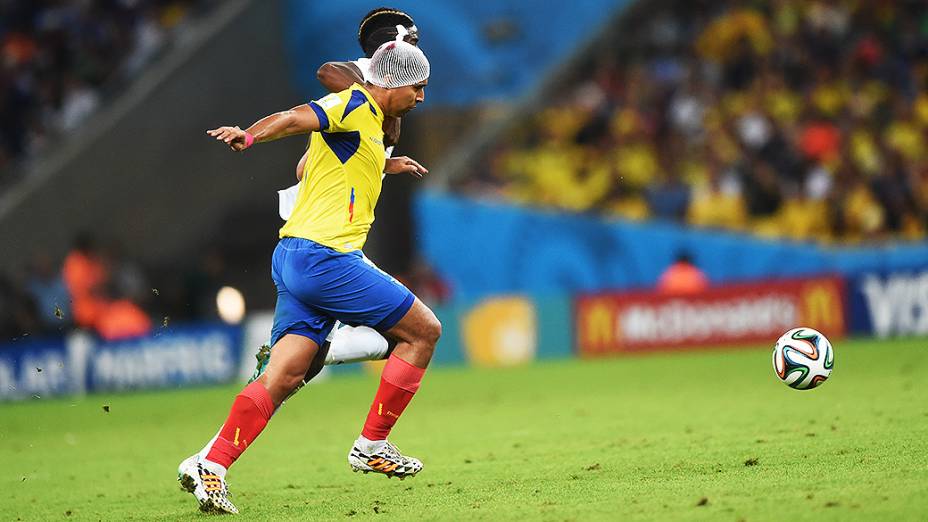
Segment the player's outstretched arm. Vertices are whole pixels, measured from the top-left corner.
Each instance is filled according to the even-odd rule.
[[[363,84],[364,82],[361,72],[353,62],[327,62],[320,67],[317,71],[317,80],[330,92],[339,92],[349,88],[353,83]]]
[[[400,174],[407,173],[417,178],[422,179],[428,172],[428,170],[416,161],[406,156],[401,156],[394,158],[390,158],[386,160],[384,172],[387,174]]]
[[[229,145],[233,151],[243,151],[255,143],[275,140],[281,138],[298,134],[305,134],[320,130],[320,122],[314,111],[306,104],[290,109],[273,114],[261,119],[245,130],[241,129],[237,126],[225,126],[207,131],[207,134]]]

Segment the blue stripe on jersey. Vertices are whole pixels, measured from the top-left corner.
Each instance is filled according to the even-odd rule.
[[[313,110],[317,116],[320,124],[320,131],[324,131],[328,129],[330,124],[328,117],[326,113],[315,101],[311,101],[309,105]]]
[[[344,110],[341,120],[342,121],[354,110],[364,104],[368,102],[367,98],[362,91],[358,90],[354,90],[351,95],[351,97],[347,103]]]
[[[320,133],[325,142],[343,165],[358,151],[360,144],[360,131],[351,131],[349,132],[342,132],[330,133],[326,132]]]

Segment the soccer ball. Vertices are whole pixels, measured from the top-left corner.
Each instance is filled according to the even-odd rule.
[[[777,340],[773,352],[773,367],[778,378],[792,388],[802,390],[811,389],[817,387],[829,377],[832,371],[834,362],[834,351],[832,345],[823,334],[811,328],[799,327],[788,331]]]

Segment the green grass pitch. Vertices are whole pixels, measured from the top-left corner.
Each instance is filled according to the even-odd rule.
[[[769,348],[631,357],[591,361],[553,361],[515,369],[433,369],[391,438],[404,450],[423,459],[426,468],[418,477],[404,481],[349,472],[346,453],[359,430],[377,382],[372,376],[341,376],[308,388],[286,404],[229,475],[233,498],[246,520],[645,520],[799,521],[804,520],[928,520],[928,341],[921,338],[887,342],[847,341],[837,344],[835,373],[819,390],[795,391],[774,379]],[[222,422],[238,386],[34,401],[0,407],[0,520],[204,520],[191,496],[177,489],[175,465],[202,445]]]

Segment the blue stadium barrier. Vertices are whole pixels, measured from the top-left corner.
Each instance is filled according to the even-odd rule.
[[[574,0],[568,7],[541,0],[525,0],[518,2],[475,2],[467,0],[449,0],[441,2],[419,2],[412,0],[398,0],[388,5],[408,11],[415,19],[421,35],[420,47],[427,53],[432,65],[427,107],[437,104],[466,105],[485,99],[504,99],[518,95],[537,83],[548,68],[564,59],[598,28],[609,21],[611,15],[629,4],[629,0]],[[317,68],[326,61],[354,60],[362,54],[357,41],[357,27],[363,14],[384,4],[361,0],[343,0],[328,2],[288,0],[284,8],[287,44],[297,86],[308,97],[316,97],[324,92],[314,76]],[[497,43],[487,35],[495,27],[502,40]]]
[[[238,375],[243,341],[241,327],[204,323],[161,330],[152,335],[124,341],[106,342],[81,331],[64,338],[28,342],[22,341],[0,345],[0,401],[92,392],[181,387],[228,382]]]
[[[423,254],[437,272],[449,282],[456,298],[471,300],[490,295],[512,293],[543,295],[603,289],[651,288],[679,251],[687,251],[714,284],[751,280],[833,274],[852,276],[868,271],[887,272],[928,268],[928,243],[851,248],[830,248],[811,243],[763,240],[749,235],[718,231],[698,230],[670,223],[651,222],[633,223],[476,201],[439,192],[422,191],[417,197],[415,204],[417,236]]]
[[[77,383],[77,378],[81,375],[80,361],[75,362],[70,358],[63,338],[42,340],[18,340],[5,345],[0,345],[0,401],[35,397],[39,398],[81,391],[81,387]]]
[[[216,324],[182,326],[151,336],[131,340],[111,342],[89,341],[89,346],[83,347],[87,354],[87,390],[92,391],[112,391],[179,387],[227,382],[237,377],[242,346],[242,333],[240,327]],[[78,341],[71,339],[69,349],[74,350]]]
[[[24,338],[0,346],[0,401],[92,392],[170,388],[230,382],[250,375],[255,366],[253,354],[268,329],[268,314],[257,314],[240,327],[217,324],[192,324],[157,331],[153,336],[109,343],[79,332],[65,338],[36,340]],[[433,365],[513,366],[550,358],[572,357],[575,345],[573,302],[574,292],[562,291],[532,294],[507,292],[464,298],[459,291],[451,302],[432,307],[443,324],[443,335],[433,359]],[[865,271],[845,277],[848,329],[854,333],[885,337],[905,335],[928,335],[928,267],[919,270]],[[513,252],[501,247],[500,238],[485,237],[488,266]],[[377,366],[367,363],[336,366],[326,371],[336,374],[379,371]],[[862,263],[853,259],[847,265],[859,268]],[[481,220],[461,221],[473,225]],[[544,256],[533,261],[546,262]]]

